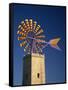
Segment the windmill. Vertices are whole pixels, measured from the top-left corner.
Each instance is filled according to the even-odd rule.
[[[18,40],[23,42],[20,43],[20,47],[24,47],[24,51],[26,54],[25,58],[24,56],[23,65],[23,85],[27,85],[38,84],[44,84],[46,83],[45,72],[45,58],[43,53],[43,49],[48,45],[49,45],[53,48],[58,49],[56,50],[60,50],[60,49],[57,44],[58,44],[58,43],[60,39],[60,38],[51,39],[50,41],[46,41],[45,38],[45,34],[44,36],[43,30],[40,25],[38,25],[36,21],[34,21],[31,19],[25,19],[25,20],[21,22],[22,23],[18,26],[18,30],[17,32],[18,36]]]

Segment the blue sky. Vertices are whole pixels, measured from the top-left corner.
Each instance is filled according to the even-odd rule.
[[[14,69],[13,71],[14,75],[13,73],[14,78],[13,79],[14,85],[20,85],[22,84],[23,68],[22,69],[23,65],[23,56],[25,55],[24,52],[23,48],[19,47],[19,43],[20,43],[17,39],[18,35],[17,34],[18,26],[21,22],[23,20],[27,19],[31,19],[31,18],[36,21],[37,21],[37,23],[41,25],[41,27],[44,31],[44,35],[46,36],[45,40],[48,41],[53,38],[60,37],[61,39],[59,43],[59,47],[61,48],[61,51],[55,50],[57,49],[52,48],[49,46],[46,47],[43,51],[45,55],[45,59],[46,75],[46,82],[49,83],[61,83],[65,82],[65,40],[66,24],[66,16],[65,7],[48,6],[35,6],[29,5],[31,6],[25,5],[14,4],[13,8],[13,12],[11,13],[14,13],[13,19],[13,23],[14,27],[13,28],[14,44],[13,43],[14,50],[13,55],[14,53],[13,64]]]

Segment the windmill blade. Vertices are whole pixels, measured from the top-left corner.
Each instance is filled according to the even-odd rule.
[[[50,46],[58,50],[60,50],[59,46],[58,45],[59,40],[60,42],[60,38],[55,38],[57,39],[53,39],[49,41]]]
[[[24,34],[27,35],[28,33],[26,30],[22,29],[22,31],[17,31],[17,34],[24,35]]]
[[[38,49],[37,45],[35,45],[36,49],[36,53],[38,53]]]
[[[40,30],[35,34],[38,35],[40,34],[44,31],[42,29]]]
[[[36,42],[41,43],[46,43],[46,41],[44,40],[36,39]]]
[[[26,38],[28,39],[26,39],[27,43],[24,48],[25,48],[25,51],[30,51],[31,50],[30,43],[31,45],[30,39]]]
[[[35,49],[35,53],[40,53],[38,51],[38,47],[36,42]]]
[[[27,49],[30,43],[30,40],[28,39],[26,39],[27,43],[25,47],[25,49]]]
[[[19,31],[21,29],[21,25],[19,25],[18,28]]]
[[[26,41],[22,41],[24,42],[20,43],[20,47],[22,47],[26,45],[28,43]]]
[[[31,47],[30,49],[29,44],[25,49],[24,47],[24,51],[28,53],[29,52],[30,54],[31,51]]]
[[[17,34],[23,35],[25,33],[22,31],[17,31]]]
[[[27,27],[24,21],[23,22],[22,20],[21,25],[24,29],[27,29]]]
[[[32,22],[33,22],[31,18],[29,21],[30,28],[32,32]]]
[[[28,19],[25,19],[25,23],[27,27],[27,30],[30,30],[29,22]]]
[[[23,20],[21,23],[22,27],[22,31],[26,34],[28,34],[28,32],[30,29],[29,23],[27,18],[26,20],[25,18],[25,23]]]
[[[18,37],[18,40],[22,40],[26,39],[26,36],[22,36]]]
[[[26,51],[27,49],[29,45],[30,44],[26,44],[25,49]]]
[[[43,49],[43,47],[46,45],[43,43],[41,44],[40,42],[39,46]]]
[[[40,53],[42,53],[42,50],[39,46]]]
[[[29,24],[28,19],[25,19],[25,23],[28,28],[29,26]]]
[[[37,44],[38,51],[41,53],[42,53],[42,49],[41,49],[39,44]]]
[[[17,31],[17,33],[18,35],[20,31]]]
[[[40,35],[35,37],[38,39],[39,38],[45,38],[45,36],[44,35]]]
[[[40,25],[38,25],[35,30],[37,33],[40,28]]]
[[[24,30],[22,26],[20,24],[18,28],[17,34],[21,34],[24,33]]]
[[[33,30],[35,31],[37,23],[38,22],[34,21],[33,26]]]
[[[24,50],[25,51],[27,51],[29,48],[29,43],[25,45]]]

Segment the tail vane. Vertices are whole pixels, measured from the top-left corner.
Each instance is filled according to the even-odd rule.
[[[58,45],[58,43],[60,40],[60,38],[56,38],[49,41],[50,46],[58,50],[61,50]]]

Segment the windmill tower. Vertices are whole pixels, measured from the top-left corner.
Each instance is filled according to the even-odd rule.
[[[45,55],[43,53],[42,49],[46,47],[48,44],[53,47],[59,50],[60,50],[60,49],[57,44],[60,39],[61,38],[53,39],[48,42],[45,41],[45,36],[43,35],[43,31],[40,26],[41,25],[37,25],[37,22],[32,20],[33,19],[25,19],[25,21],[22,21],[20,25],[19,24],[17,34],[19,34],[18,40],[22,40],[22,42],[20,44],[21,47],[24,47],[24,52],[26,53],[23,59],[23,79],[22,84],[25,85],[31,85],[44,84],[46,83],[46,79],[45,66]]]
[[[24,57],[23,63],[24,67],[23,65],[24,68],[23,79],[23,85],[32,85],[41,84],[45,84],[45,62],[44,55],[43,55],[32,53],[32,55],[28,55]]]

